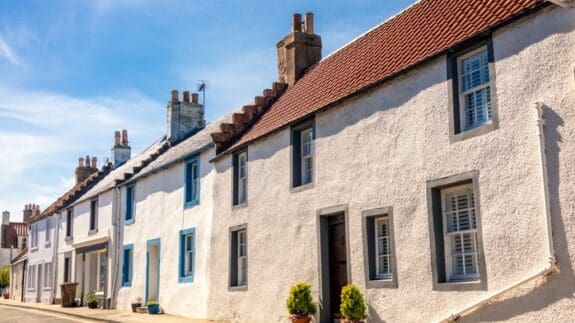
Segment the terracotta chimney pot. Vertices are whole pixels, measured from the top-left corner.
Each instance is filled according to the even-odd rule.
[[[301,31],[302,23],[301,14],[297,13],[295,13],[294,15],[293,13],[292,30],[295,31]]]
[[[176,90],[172,90],[171,93],[171,101],[175,103],[179,102],[178,101],[178,91]]]
[[[192,93],[192,103],[194,104],[198,104],[199,98],[199,97],[198,93]]]
[[[190,92],[188,91],[183,91],[183,102],[188,103],[190,102]]]

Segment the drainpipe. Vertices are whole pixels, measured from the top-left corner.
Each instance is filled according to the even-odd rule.
[[[114,248],[114,253],[112,259],[112,290],[110,303],[110,308],[116,308],[117,295],[118,291],[118,271],[117,267],[119,262],[120,246],[120,230],[121,204],[120,188],[115,186],[114,190],[116,202],[116,207],[114,211],[113,226],[113,234],[115,241],[111,244]]]
[[[57,279],[58,253],[59,233],[59,229],[61,221],[61,217],[59,213],[55,213],[56,221],[56,225],[54,228],[54,236],[53,234],[54,242],[52,245],[53,250],[52,273],[52,285],[50,299],[50,301],[53,305],[55,302],[56,295],[57,289]]]
[[[484,306],[488,305],[494,299],[507,292],[525,284],[540,277],[548,276],[557,270],[557,262],[555,253],[551,217],[550,199],[547,162],[547,153],[545,137],[545,118],[544,113],[545,105],[538,101],[535,105],[537,116],[537,122],[539,138],[539,151],[542,175],[542,183],[544,195],[544,209],[546,220],[548,243],[548,263],[543,269],[493,294],[482,299],[482,300],[444,318],[439,322],[453,322],[464,316],[468,315]]]

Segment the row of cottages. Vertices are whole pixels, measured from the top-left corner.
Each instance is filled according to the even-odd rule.
[[[157,300],[165,312],[199,318],[244,322],[287,321],[285,301],[290,286],[303,280],[310,283],[319,306],[317,322],[332,322],[339,318],[339,293],[343,284],[354,283],[364,292],[369,309],[369,321],[412,322],[460,319],[472,321],[571,321],[575,313],[575,271],[575,200],[572,195],[575,172],[575,126],[575,10],[573,1],[507,0],[472,1],[421,0],[325,58],[321,59],[321,37],[315,34],[312,14],[294,15],[292,31],[277,44],[279,81],[238,111],[206,125],[197,95],[184,92],[182,101],[175,90],[167,107],[167,134],[139,155],[131,158],[126,136],[116,135],[112,164],[98,169],[81,160],[79,169],[90,168],[89,174],[30,224],[53,217],[54,229],[44,257],[28,254],[30,283],[41,287],[40,271],[52,270],[50,296],[56,303],[61,297],[57,287],[64,282],[78,282],[77,295],[82,300],[94,290],[106,307],[128,309],[134,299]],[[39,292],[29,284],[30,300]]]

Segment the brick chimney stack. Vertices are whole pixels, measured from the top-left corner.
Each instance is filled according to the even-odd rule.
[[[191,93],[191,101],[190,99],[190,91],[184,91],[182,101],[179,101],[179,95],[177,90],[173,90],[171,93],[171,99],[167,106],[167,138],[173,143],[177,143],[204,128],[206,123],[204,119],[204,108],[198,101],[198,93]]]
[[[119,131],[115,131],[114,136],[114,145],[111,150],[111,158],[114,169],[115,168],[121,165],[131,158],[131,148],[129,145],[128,137],[128,133],[126,129]]]
[[[292,18],[292,31],[277,44],[278,62],[278,75],[279,82],[286,83],[291,86],[300,78],[304,75],[307,70],[321,60],[321,36],[314,34],[314,18],[313,13],[309,12],[305,16],[305,20],[303,23],[301,14],[295,13]]]
[[[96,158],[90,159],[90,157],[86,155],[86,159],[82,158],[79,158],[79,162],[78,167],[77,167],[75,172],[76,176],[76,183],[79,183],[83,181],[87,178],[92,174],[98,171],[96,163]]]

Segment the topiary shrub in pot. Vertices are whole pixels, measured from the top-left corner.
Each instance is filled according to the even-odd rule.
[[[367,308],[365,304],[364,298],[360,290],[354,284],[350,284],[343,287],[341,293],[341,298],[340,313],[346,318],[341,322],[348,323],[358,323],[363,322],[362,320],[367,318]]]
[[[89,294],[86,299],[88,307],[92,309],[93,309],[97,308],[98,304],[98,302],[97,298],[94,293],[95,292],[93,292]]]
[[[287,308],[290,315],[291,323],[309,323],[312,317],[310,317],[316,313],[316,306],[313,300],[311,293],[311,288],[309,284],[305,283],[299,283],[291,287],[288,299],[287,300]]]

